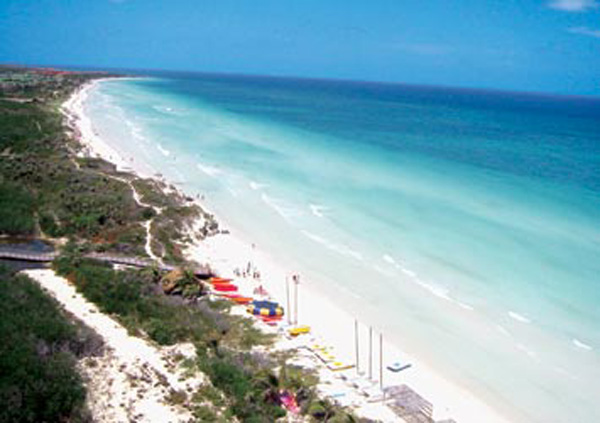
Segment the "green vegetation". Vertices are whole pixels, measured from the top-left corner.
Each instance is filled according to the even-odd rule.
[[[8,76],[15,72],[0,68],[0,149],[4,158],[0,162],[0,183],[3,191],[10,190],[15,194],[9,199],[15,210],[20,212],[21,219],[7,219],[8,224],[0,226],[0,234],[5,233],[30,235],[35,228],[33,222],[39,219],[41,230],[48,235],[54,237],[73,235],[89,238],[102,234],[103,238],[110,237],[111,233],[126,232],[141,218],[142,209],[133,201],[131,190],[126,184],[106,176],[91,166],[80,165],[73,158],[73,152],[78,147],[68,135],[58,106],[76,87],[93,76],[84,74],[70,74],[59,77],[51,77],[25,72],[26,77],[16,83]],[[0,212],[4,217],[6,208],[2,203]]]
[[[144,333],[161,345],[170,345],[180,342],[189,341],[203,347],[224,345],[228,347],[246,349],[259,344],[268,344],[273,338],[264,334],[253,326],[248,319],[223,313],[223,307],[228,307],[226,302],[211,302],[206,298],[202,298],[195,302],[186,304],[173,297],[165,296],[160,288],[160,274],[152,269],[130,269],[118,271],[105,263],[81,257],[78,251],[71,246],[54,264],[57,273],[68,278],[85,297],[99,306],[103,312],[115,315],[133,333]]]
[[[257,347],[268,347],[274,338],[256,329],[249,319],[228,314],[230,303],[208,300],[203,284],[189,272],[182,251],[190,236],[202,238],[218,232],[218,224],[212,216],[178,193],[163,193],[164,183],[117,171],[114,165],[98,158],[82,158],[76,154],[81,148],[74,134],[69,134],[59,107],[76,88],[97,76],[83,73],[41,72],[0,66],[0,235],[64,237],[70,240],[54,264],[55,271],[70,280],[83,295],[106,313],[113,315],[134,335],[146,336],[162,346],[191,341],[196,347],[197,359],[185,364],[190,370],[201,369],[213,382],[194,393],[172,391],[166,399],[175,404],[187,404],[198,421],[225,422],[235,419],[246,422],[272,422],[286,414],[279,401],[279,390],[294,392],[302,412],[316,421],[354,421],[352,417],[318,398],[314,392],[315,376],[301,369],[286,365],[285,358],[256,351]],[[0,272],[0,335],[4,343],[0,347],[0,421],[85,421],[87,417],[83,405],[85,392],[74,366],[75,358],[86,354],[94,340],[84,328],[68,323],[54,302],[26,277],[11,275],[4,270]],[[149,220],[153,252],[167,262],[179,264],[184,269],[180,275],[170,279],[155,268],[115,270],[110,265],[82,257],[83,252],[108,252],[134,256],[145,256],[146,231],[144,226]],[[191,222],[202,215],[204,224],[194,235],[189,232]],[[141,205],[134,199],[133,188],[141,196]]]
[[[85,391],[81,380],[75,368],[76,357],[86,355],[99,345],[92,333],[68,321],[61,311],[58,304],[46,295],[36,283],[23,275],[14,275],[6,268],[0,266],[0,309],[2,313],[0,320],[0,400],[0,422],[56,422],[61,421],[80,422],[89,420],[84,407]]]
[[[135,200],[130,182],[141,189],[142,198],[150,204],[165,208],[165,215],[152,224],[152,231],[157,235],[152,248],[168,262],[183,263],[182,244],[187,240],[184,233],[188,221],[204,213],[198,207],[186,205],[186,199],[174,194],[169,196],[161,192],[162,186],[148,180],[137,179],[134,175],[117,171],[115,166],[101,159],[76,157],[75,153],[82,147],[68,132],[60,106],[77,87],[98,75],[82,73],[47,74],[29,70],[0,67],[0,201],[0,234],[31,236],[39,231],[49,237],[64,237],[91,242],[94,250],[142,256],[146,254],[144,247],[146,233],[141,223],[156,217],[154,208],[140,206]]]
[[[19,184],[11,183],[0,184],[0,233],[10,234],[8,235],[24,234],[28,235],[33,233],[35,225],[34,214],[34,200],[31,194]]]
[[[54,264],[56,272],[69,279],[87,299],[97,304],[103,312],[115,315],[132,334],[145,334],[160,345],[170,345],[180,342],[193,342],[198,352],[197,367],[209,377],[215,388],[204,388],[193,396],[197,406],[194,410],[201,422],[215,411],[206,407],[206,403],[228,410],[243,422],[270,422],[285,415],[285,410],[279,405],[279,389],[286,389],[300,394],[302,408],[307,414],[316,408],[330,410],[326,413],[314,412],[314,418],[320,421],[326,421],[334,415],[340,416],[345,415],[337,409],[318,400],[313,388],[317,380],[316,376],[296,367],[286,365],[284,358],[277,362],[277,357],[264,353],[249,352],[256,346],[270,344],[274,338],[256,329],[248,319],[223,312],[230,306],[222,301],[213,302],[203,297],[193,302],[182,302],[163,294],[160,286],[161,276],[151,269],[137,270],[115,270],[105,263],[82,257],[71,245]],[[200,283],[184,273],[184,277],[180,279],[187,286]],[[174,393],[169,397],[174,401],[181,400],[181,394]]]

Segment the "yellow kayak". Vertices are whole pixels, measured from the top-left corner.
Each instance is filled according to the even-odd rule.
[[[307,326],[303,325],[305,326],[300,326],[293,328],[289,329],[288,332],[291,336],[297,336],[301,334],[306,334],[310,332],[310,326]]]

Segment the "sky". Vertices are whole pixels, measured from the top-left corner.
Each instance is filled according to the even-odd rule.
[[[0,63],[160,69],[364,80],[600,96],[600,0],[185,0],[0,0]]]

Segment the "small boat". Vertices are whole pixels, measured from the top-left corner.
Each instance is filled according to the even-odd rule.
[[[238,304],[240,304],[244,305],[250,303],[252,300],[252,298],[250,297],[236,296],[238,297],[231,298],[231,300]]]

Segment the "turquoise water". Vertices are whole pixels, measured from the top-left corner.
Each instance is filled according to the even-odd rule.
[[[234,227],[320,285],[327,294],[361,310],[360,318],[381,328],[404,349],[426,360],[440,373],[471,390],[517,422],[600,422],[600,140],[600,100],[380,84],[187,74],[163,74],[153,78],[103,82],[85,104],[97,131],[128,157],[145,162],[188,191],[204,195],[208,205]]]

